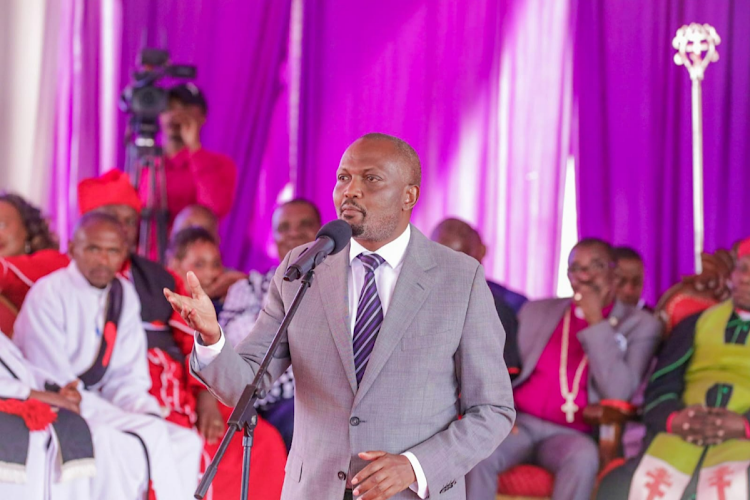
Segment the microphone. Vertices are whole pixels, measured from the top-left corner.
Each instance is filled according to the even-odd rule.
[[[287,269],[284,275],[284,280],[291,282],[299,279],[322,262],[329,255],[336,254],[346,247],[352,236],[352,230],[350,225],[343,220],[337,219],[326,224],[320,229],[316,236],[316,240],[302,252],[292,264]]]

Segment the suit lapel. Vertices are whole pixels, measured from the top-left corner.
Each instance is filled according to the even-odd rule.
[[[436,265],[432,256],[429,251],[429,241],[417,229],[411,226],[411,237],[389,307],[379,333],[363,378],[355,398],[354,405],[358,404],[370,388],[406,332],[428,296],[434,284],[432,277],[426,272]]]
[[[543,351],[562,318],[566,310],[570,303],[570,299],[561,299],[551,302],[547,314],[539,314],[536,321],[532,324],[528,325],[528,329],[519,330],[519,335],[530,335],[533,339],[525,359],[522,359],[522,372],[512,385],[516,386],[526,380],[533,371]]]
[[[328,258],[321,266],[321,271],[315,276],[319,281],[318,290],[329,327],[335,344],[343,365],[353,393],[357,392],[357,387],[350,330],[348,291],[349,253],[349,245],[340,252]]]
[[[610,313],[607,319],[612,327],[617,331],[619,326],[627,316],[629,316],[632,311],[633,307],[616,300]]]

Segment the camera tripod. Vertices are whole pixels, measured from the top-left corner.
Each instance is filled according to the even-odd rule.
[[[167,190],[165,168],[165,160],[162,149],[156,142],[153,137],[136,135],[135,139],[128,144],[125,170],[131,178],[136,189],[140,190],[144,171],[147,176],[145,182],[145,202],[141,212],[139,235],[138,254],[147,258],[156,257],[160,263],[164,263],[168,237],[169,212],[167,206]]]

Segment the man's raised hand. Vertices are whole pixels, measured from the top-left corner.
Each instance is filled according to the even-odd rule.
[[[201,287],[198,278],[191,270],[186,277],[186,284],[191,297],[179,295],[166,288],[162,291],[173,309],[180,314],[187,324],[201,335],[202,340],[204,345],[212,345],[220,339],[221,333],[214,307],[211,300]]]

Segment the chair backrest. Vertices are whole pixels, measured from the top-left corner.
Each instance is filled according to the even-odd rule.
[[[18,310],[7,298],[0,294],[0,331],[7,335],[10,338],[12,338],[13,332],[13,325],[18,314]]]
[[[718,250],[712,254],[702,253],[702,272],[697,275],[693,275],[683,278],[681,282],[673,286],[663,294],[656,307],[656,314],[665,326],[664,332],[667,336],[679,322],[692,315],[703,311],[729,298],[730,294],[728,283],[734,264],[734,260],[731,253],[725,250]]]

